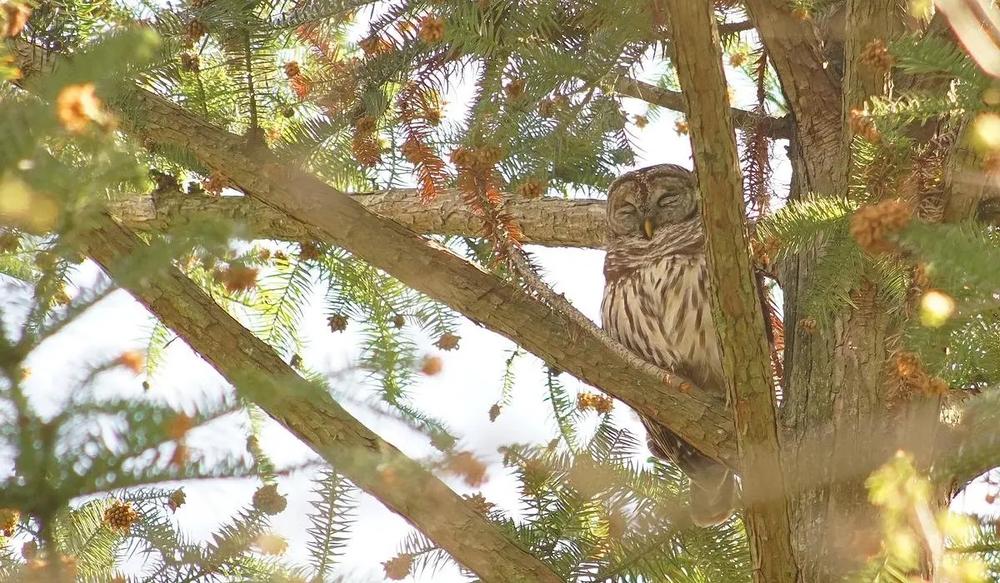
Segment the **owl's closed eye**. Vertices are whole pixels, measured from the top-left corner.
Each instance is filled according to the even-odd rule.
[[[694,175],[682,167],[666,164],[638,170],[625,174],[613,182],[609,190],[608,212],[609,226],[614,235],[620,237],[640,237],[651,238],[659,228],[687,220],[695,216],[698,210],[698,200]]]

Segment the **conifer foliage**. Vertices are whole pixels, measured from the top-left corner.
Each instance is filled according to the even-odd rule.
[[[582,316],[545,284],[523,244],[526,228],[570,228],[544,205],[599,193],[642,155],[636,138],[674,110],[676,133],[701,135],[678,89],[672,16],[663,2],[596,0],[191,0],[152,2],[0,0],[0,389],[0,461],[14,470],[0,479],[0,578],[13,581],[334,581],[358,520],[361,492],[373,495],[416,527],[380,565],[387,580],[434,576],[443,568],[485,581],[759,581],[759,525],[738,515],[716,528],[694,528],[686,514],[687,479],[673,464],[649,457],[620,400],[566,383],[560,360],[580,357],[545,348],[544,321],[492,325],[508,337],[530,340],[494,357],[506,366],[483,424],[503,419],[523,382],[514,374],[528,349],[545,361],[537,405],[551,411],[551,442],[504,444],[501,468],[487,466],[455,430],[414,399],[418,383],[446,371],[441,354],[462,349],[458,328],[469,300],[449,300],[425,280],[450,276],[436,265],[412,266],[404,248],[378,255],[330,244],[331,229],[356,230],[355,224],[309,224],[267,198],[277,175],[306,190],[315,179],[339,197],[413,187],[412,205],[395,215],[397,234],[451,196],[475,220],[460,237],[421,232],[429,249],[451,251],[492,287],[471,291],[492,309],[521,297],[578,323]],[[803,573],[822,573],[816,581],[983,581],[1000,579],[1000,532],[991,522],[946,511],[945,501],[996,465],[1000,375],[1000,84],[967,17],[996,42],[997,5],[989,0],[911,1],[904,12],[886,9],[895,31],[877,39],[849,31],[864,8],[859,0],[748,0],[711,2],[733,102],[750,104],[715,113],[735,121],[750,249],[770,319],[776,414],[808,410],[807,360],[829,348],[829,361],[875,363],[884,380],[868,411],[904,437],[871,436],[881,459],[844,470],[843,488],[861,496],[870,523],[846,534],[830,515],[829,544],[800,524],[787,527]],[[164,295],[156,282],[175,272],[241,324],[239,340],[200,351],[220,371],[223,351],[240,352],[255,369],[227,378],[236,391],[202,399],[195,408],[170,405],[154,388],[172,342],[192,334],[155,320],[145,349],[97,357],[64,382],[69,396],[49,413],[30,372],[48,342],[64,337],[120,286],[151,307]],[[821,179],[809,106],[787,76],[815,55],[824,62],[817,74],[844,92],[838,135],[843,178]],[[140,198],[157,207],[179,197],[211,211],[143,234],[130,256],[95,279],[89,257],[107,225],[130,226]],[[193,540],[175,513],[188,502],[186,480],[252,480],[258,489],[206,541]],[[279,477],[316,468],[283,467],[263,441],[268,413],[329,462],[318,469],[311,492],[288,492]],[[340,409],[323,409],[330,397],[402,423],[434,448],[416,464]],[[698,426],[709,414],[747,403],[711,403],[684,380],[679,403],[715,456],[739,468],[741,456],[725,427]],[[357,369],[330,376],[308,359],[305,331],[319,312],[324,332],[357,348]],[[246,428],[246,455],[207,456],[192,435],[234,418]],[[219,208],[240,196],[273,206],[282,236],[262,239],[253,218],[235,221]],[[200,155],[209,125],[235,139],[218,146],[260,163],[258,168],[219,167]],[[272,524],[307,498],[302,565],[285,558],[290,542]],[[157,134],[169,123],[146,108],[153,97],[181,109],[192,134],[166,141]],[[784,475],[790,509],[830,495],[829,486]],[[507,507],[478,490],[495,470],[514,478],[519,506]],[[295,422],[300,385],[318,393],[316,424]],[[787,458],[816,445],[796,418],[789,422]],[[877,330],[879,355],[850,353],[864,327]],[[117,374],[141,382],[131,394],[112,390]],[[304,379],[271,378],[270,358]],[[787,194],[780,173],[786,144],[793,172]],[[286,390],[291,409],[275,412],[273,391]],[[599,385],[603,370],[588,370],[580,377]],[[489,545],[468,539],[467,530],[491,537]],[[925,426],[906,425],[930,406]],[[995,481],[987,479],[989,505],[999,495]],[[167,297],[175,312],[198,308]],[[448,508],[422,508],[431,499],[450,502]],[[343,450],[360,439],[372,447]],[[639,102],[647,113],[627,114]]]

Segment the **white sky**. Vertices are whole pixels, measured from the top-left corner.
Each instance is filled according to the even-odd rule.
[[[413,403],[448,423],[460,440],[460,448],[472,450],[489,463],[489,480],[481,490],[488,500],[512,512],[519,506],[514,481],[501,465],[497,447],[511,443],[546,443],[558,433],[549,406],[543,399],[545,391],[541,362],[530,354],[520,358],[513,399],[494,424],[488,421],[488,408],[499,399],[504,360],[512,343],[463,319],[458,333],[462,339],[458,351],[439,353],[426,338],[421,345],[429,353],[440,354],[445,364],[441,375],[421,379],[411,393]],[[33,374],[26,384],[33,399],[44,409],[67,390],[64,378],[83,364],[99,362],[129,349],[144,348],[153,323],[150,315],[126,293],[117,292],[36,352],[28,362]],[[346,582],[383,581],[381,562],[395,556],[398,544],[410,531],[409,526],[366,494],[361,496],[350,544],[337,570]],[[593,250],[531,248],[549,281],[586,315],[598,322],[603,280],[601,268],[604,252]],[[258,484],[255,480],[219,480],[186,485],[187,503],[174,515],[184,529],[200,540],[247,503]],[[203,397],[230,390],[224,380],[178,340],[170,346],[149,394],[189,407]],[[358,356],[358,341],[350,328],[342,334],[331,334],[319,302],[312,303],[300,330],[307,346],[301,353],[310,367],[332,373],[349,368]],[[675,114],[667,112],[642,130],[629,126],[640,149],[636,168],[667,161],[691,167],[687,137],[674,134]],[[290,539],[291,546],[286,558],[304,563],[311,472],[302,472],[280,481],[279,491],[288,495],[289,507],[274,520],[274,531]],[[435,453],[422,436],[361,406],[344,403],[355,415],[409,456],[422,457]],[[245,434],[232,418],[195,432],[189,445],[203,450],[243,452]],[[275,423],[270,421],[261,444],[280,466],[312,458],[311,451]],[[106,374],[106,390],[141,396],[141,379],[119,371]],[[776,145],[776,189],[785,193],[789,171],[784,155],[785,141]],[[617,421],[643,435],[635,414],[618,403],[614,414]],[[454,569],[410,580],[443,583],[464,580]],[[468,90],[460,85],[450,99],[454,114],[463,108]],[[631,113],[645,113],[644,103],[626,99],[626,109]],[[565,374],[561,379],[569,390],[583,389],[581,384]],[[457,481],[447,480],[460,494],[474,491]],[[371,389],[339,386],[366,397]],[[968,501],[975,505],[982,499],[981,492],[970,494]]]

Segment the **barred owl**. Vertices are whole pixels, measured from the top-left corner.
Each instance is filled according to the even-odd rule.
[[[608,244],[604,270],[606,281],[602,305],[603,326],[611,336],[644,359],[689,378],[707,391],[725,392],[720,346],[712,317],[709,293],[710,283],[695,175],[689,171],[672,163],[644,168],[624,174],[611,184],[607,202]],[[650,419],[640,416],[647,431],[647,443],[653,455],[673,461],[689,476],[691,484],[690,512],[693,521],[701,527],[722,523],[733,511],[737,495],[734,475],[729,469],[702,454],[667,428]]]

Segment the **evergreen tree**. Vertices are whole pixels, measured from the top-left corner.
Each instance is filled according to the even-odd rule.
[[[13,469],[0,486],[0,575],[9,580],[326,581],[350,539],[358,490],[373,496],[416,528],[382,567],[390,580],[452,564],[471,578],[486,581],[983,581],[1000,579],[1000,536],[992,522],[946,511],[955,494],[997,465],[1000,367],[1000,124],[999,7],[990,0],[749,0],[616,2],[551,0],[184,0],[178,3],[6,0],[0,9],[0,257],[5,299],[0,309],[0,450]],[[609,339],[545,282],[525,244],[601,247],[606,185],[636,161],[635,131],[668,111],[678,112],[675,129],[690,136],[701,190],[729,398],[723,404],[683,378],[645,364]],[[453,430],[412,397],[417,379],[439,373],[442,360],[425,349],[456,350],[462,316],[513,340],[491,421],[510,404],[517,361],[530,351],[547,367],[544,390],[558,432],[548,444],[509,443],[501,453],[519,488],[519,513],[499,508],[479,494],[459,496],[442,480],[448,475],[478,489],[486,470]],[[118,286],[128,291],[157,318],[145,351],[127,352],[65,380],[73,395],[52,414],[42,412],[28,388],[29,360]],[[644,443],[609,415],[617,402],[642,412],[741,474],[744,507],[738,516],[713,529],[693,528],[685,514],[686,478],[675,466],[646,456]],[[340,405],[358,399],[302,358],[304,318],[318,300],[331,333],[355,333],[365,383],[376,388],[366,406],[426,436],[436,453],[420,461],[404,456]],[[175,338],[187,344],[231,383],[237,396],[204,400],[195,411],[183,411],[146,394],[107,398],[108,373],[152,374]],[[298,469],[273,463],[260,439],[265,418],[276,420],[324,460],[310,502],[306,565],[280,559],[287,543],[269,529],[287,503],[276,478]],[[186,498],[178,480],[249,477],[261,483],[254,496],[205,543],[192,541],[171,514]],[[217,461],[189,449],[186,435],[201,425],[234,415],[245,421],[247,456]],[[776,152],[786,145],[792,170],[788,195],[774,185]],[[574,392],[563,385],[564,371],[604,393]],[[109,275],[93,283],[80,276],[88,259]],[[647,104],[644,115],[626,115],[625,99]],[[471,91],[466,103],[450,103],[461,87]],[[752,105],[732,108],[730,93]]]

